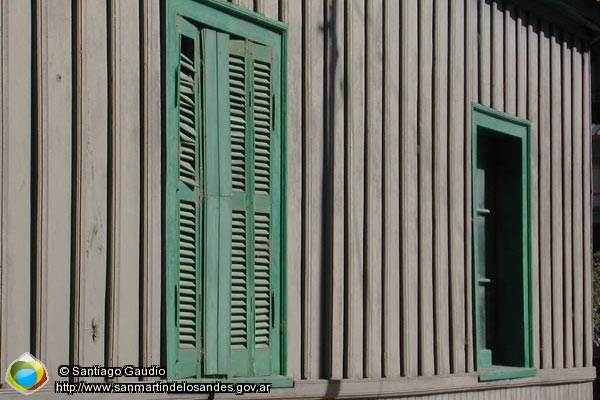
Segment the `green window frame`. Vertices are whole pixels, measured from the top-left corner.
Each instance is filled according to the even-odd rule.
[[[508,379],[535,375],[537,371],[533,367],[533,346],[531,296],[531,278],[530,171],[530,122],[474,103],[472,110],[472,178],[473,232],[473,253],[474,283],[473,288],[475,332],[476,365],[480,380]]]
[[[166,354],[168,379],[211,379],[268,382],[276,386],[287,386],[292,383],[285,375],[285,148],[286,26],[222,1],[208,0],[168,0],[165,11],[165,59],[164,63],[165,117],[165,296]]]

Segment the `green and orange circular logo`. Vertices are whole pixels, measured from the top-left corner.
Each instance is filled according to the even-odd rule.
[[[40,361],[33,357],[30,353],[26,352],[11,364],[8,367],[6,375],[6,382],[17,391],[23,394],[30,394],[35,392],[45,385],[48,380],[47,372],[45,367]]]

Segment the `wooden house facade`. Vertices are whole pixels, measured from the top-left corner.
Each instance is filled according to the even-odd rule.
[[[28,351],[45,364],[51,383],[38,392],[53,399],[59,365],[165,366],[168,380],[252,382],[273,382],[271,398],[591,399],[595,370],[592,364],[591,145],[591,45],[600,32],[600,5],[591,0],[164,0],[1,0],[0,273],[1,302],[0,367],[2,375],[18,356]],[[161,393],[137,396],[150,399],[180,397]],[[16,394],[4,381],[0,398]],[[123,377],[109,382],[135,382]]]

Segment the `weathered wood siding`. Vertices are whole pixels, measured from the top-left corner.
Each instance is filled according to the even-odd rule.
[[[287,371],[297,382],[297,389],[284,389],[280,395],[382,395],[470,390],[468,394],[448,394],[421,398],[560,399],[591,398],[591,383],[544,386],[592,379],[591,263],[590,54],[587,38],[577,36],[506,0],[234,0],[230,1],[288,24],[287,241]],[[55,379],[57,365],[69,362],[85,365],[160,365],[162,353],[161,82],[161,8],[159,0],[1,1],[2,106],[1,199],[1,370],[27,349],[44,361]],[[476,383],[473,349],[470,113],[472,101],[531,120],[534,364],[541,369],[536,380],[523,380],[525,387],[508,389]],[[566,368],[564,375],[552,374],[556,368]]]

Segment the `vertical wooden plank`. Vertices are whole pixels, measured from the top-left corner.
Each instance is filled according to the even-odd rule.
[[[527,80],[528,62],[528,47],[529,43],[527,33],[528,35],[528,28],[525,11],[519,7],[515,7],[516,23],[516,47],[517,51],[516,58],[516,72],[517,76],[516,81],[516,114],[522,118],[527,118],[528,100],[527,94],[528,92],[528,85],[531,83]]]
[[[253,0],[254,2],[254,11],[256,12],[264,15],[264,4],[265,0]]]
[[[285,12],[282,16],[284,22],[288,24],[288,60],[287,64],[288,82],[288,93],[287,100],[288,104],[287,161],[286,167],[287,175],[287,276],[287,327],[287,373],[295,379],[299,379],[301,375],[301,297],[302,221],[302,183],[303,179],[302,166],[302,134],[303,130],[302,111],[302,57],[303,49],[302,22],[302,6],[300,2],[289,0],[284,0]]]
[[[323,239],[322,228],[323,192],[323,112],[325,105],[322,93],[324,78],[323,74],[324,70],[323,60],[324,48],[323,32],[321,28],[324,24],[323,3],[304,4],[303,12],[305,17],[304,26],[305,41],[304,54],[305,59],[304,74],[304,92],[305,144],[305,198],[305,284],[306,301],[305,308],[305,376],[312,379],[321,377],[321,339],[321,327],[323,315],[322,281]]]
[[[550,173],[551,158],[550,135],[550,41],[547,22],[542,22],[541,26],[539,48],[539,175],[539,228],[540,234],[539,239],[540,265],[539,274],[541,283],[540,294],[540,301],[541,319],[540,327],[542,356],[541,364],[542,368],[552,368],[552,279],[551,270],[552,266],[551,255],[551,228],[550,224],[551,214],[551,207],[550,198],[551,194]]]
[[[32,39],[31,33],[32,15],[31,2],[2,1],[2,8],[2,151],[3,155],[2,160],[2,263],[2,367],[4,371],[6,366],[24,352],[30,350],[31,340],[31,258],[30,248],[31,238],[31,168],[32,126],[30,113],[32,101],[31,93]]]
[[[234,4],[238,5],[249,10],[254,10],[254,0],[234,0]]]
[[[349,23],[345,46],[346,50],[347,92],[347,107],[349,114],[347,118],[347,141],[346,145],[347,157],[347,190],[346,194],[347,204],[347,267],[347,302],[346,306],[347,318],[347,366],[346,376],[350,378],[362,378],[363,371],[363,277],[364,185],[364,76],[365,72],[364,59],[364,5],[361,0],[346,1],[346,17]]]
[[[139,364],[139,299],[140,263],[139,256],[140,190],[140,150],[139,127],[140,116],[139,3],[118,1],[111,2],[111,66],[112,72],[111,109],[112,155],[111,182],[112,186],[111,229],[112,249],[110,262],[113,273],[112,299],[110,312],[113,325],[109,331],[111,345],[108,362],[115,366]]]
[[[574,288],[574,336],[575,340],[574,351],[574,362],[576,367],[583,367],[583,348],[584,332],[583,328],[584,310],[584,286],[583,263],[584,248],[583,241],[583,229],[578,221],[583,221],[583,203],[584,199],[583,186],[583,149],[582,145],[583,125],[583,96],[582,89],[583,79],[581,42],[576,39],[572,53],[572,96],[573,102],[572,107],[573,173],[573,266]]]
[[[52,2],[38,2],[38,86],[38,149],[39,153],[38,174],[39,211],[38,216],[38,261],[42,275],[39,281],[38,303],[36,309],[39,316],[39,356],[44,362],[49,371],[57,371],[58,366],[66,362],[65,354],[69,354],[70,296],[71,289],[70,284],[71,214],[71,157],[61,157],[56,155],[71,153],[72,125],[72,95],[71,84],[72,80],[71,15],[71,3],[67,0],[59,0]],[[52,374],[50,379],[57,379]]]
[[[562,244],[563,238],[562,211],[562,125],[561,120],[562,116],[561,109],[561,50],[559,42],[560,33],[557,28],[553,27],[550,47],[551,79],[550,103],[551,107],[551,195],[552,237],[551,248],[552,260],[552,302],[553,346],[554,368],[560,368],[564,366],[564,353],[563,340],[564,336],[563,323],[563,272],[562,268],[563,258]]]
[[[504,67],[505,65],[504,78],[505,111],[510,114],[515,115],[517,110],[517,92],[516,88],[517,78],[517,58],[516,54],[517,50],[516,33],[516,18],[515,7],[511,1],[505,1],[504,18]]]
[[[491,2],[491,44],[492,48],[491,61],[491,106],[500,111],[504,111],[504,46],[505,42],[504,31],[504,0],[497,0]]]
[[[420,375],[430,376],[435,373],[434,347],[433,296],[433,262],[431,248],[433,236],[433,190],[432,164],[433,154],[432,139],[432,113],[433,29],[433,0],[419,1],[419,36],[418,107],[418,208],[419,258],[418,262],[419,274],[419,342]]]
[[[464,74],[464,1],[454,1],[450,3],[449,82],[449,95],[448,113],[449,135],[448,139],[449,159],[449,190],[450,274],[451,318],[452,356],[452,372],[457,373],[465,371],[465,265],[464,242],[465,238],[464,201]]]
[[[107,59],[106,2],[99,0],[90,0],[79,4],[78,41],[79,45],[77,103],[79,107],[78,111],[77,188],[76,199],[77,203],[76,252],[75,263],[79,270],[76,282],[77,287],[74,295],[75,307],[75,336],[74,363],[81,365],[103,365],[105,346],[104,335],[106,279],[107,215],[106,201],[107,197],[107,86]]]
[[[262,0],[262,11],[261,11],[266,17],[274,20],[278,20],[279,11],[279,7],[278,0]]]
[[[402,50],[401,99],[401,229],[402,252],[401,256],[402,286],[402,335],[403,375],[411,377],[418,375],[418,301],[418,242],[416,233],[418,228],[418,178],[417,137],[418,117],[417,110],[418,70],[418,2],[414,0],[406,0],[401,3],[401,46]]]
[[[161,301],[161,193],[161,150],[162,146],[161,131],[161,69],[160,46],[161,40],[159,3],[154,0],[143,0],[142,7],[143,60],[142,65],[143,104],[142,125],[143,155],[143,184],[142,194],[143,198],[142,237],[142,283],[143,287],[142,328],[142,365],[149,366],[160,363]]]
[[[466,307],[465,311],[466,319],[466,330],[467,360],[466,371],[471,372],[475,370],[474,343],[474,338],[473,283],[472,247],[473,243],[472,220],[472,179],[471,175],[472,167],[472,133],[471,129],[472,111],[472,103],[477,102],[479,90],[478,79],[478,54],[477,49],[478,31],[477,1],[465,1],[465,57],[467,66],[464,72],[465,76],[465,132],[464,141],[465,155],[464,160],[465,188],[464,192],[465,204],[465,268],[466,280],[465,289]]]
[[[366,3],[366,75],[366,102],[365,106],[366,128],[366,218],[366,303],[365,322],[366,326],[365,349],[365,377],[372,378],[381,378],[382,296],[382,215],[382,75],[382,64],[383,60],[382,47],[382,17],[383,7],[382,0],[371,0]]]
[[[344,163],[345,155],[345,134],[344,127],[345,123],[344,78],[344,59],[345,55],[344,42],[345,29],[344,6],[337,1],[328,0],[328,22],[330,26],[328,45],[328,70],[330,75],[328,80],[330,112],[329,118],[331,124],[333,139],[333,156],[331,161],[333,165],[333,221],[332,278],[332,298],[331,369],[331,379],[343,379],[344,362],[344,296],[345,234],[345,167]]]
[[[591,200],[592,196],[591,173],[591,93],[591,80],[590,76],[591,72],[590,51],[586,46],[583,56],[583,187],[584,201],[583,234],[584,295],[584,341],[585,345],[584,354],[584,366],[592,366],[593,344],[593,324],[592,303],[593,299],[592,258],[592,248],[591,217],[592,207]]]
[[[435,0],[435,20],[434,47],[435,51],[433,77],[433,119],[434,137],[433,141],[434,163],[434,187],[433,191],[434,203],[434,248],[435,304],[435,330],[436,374],[445,375],[450,372],[449,308],[448,245],[448,164],[447,152],[448,134],[447,98],[448,84],[448,69],[447,65],[448,55],[447,39],[448,25],[448,2],[444,0]]]
[[[526,117],[531,123],[530,139],[531,197],[531,219],[532,267],[532,292],[533,332],[533,364],[535,368],[540,368],[540,249],[539,210],[540,196],[539,139],[540,135],[539,114],[539,89],[538,68],[539,48],[538,23],[536,18],[530,17],[527,23],[526,37],[528,50],[526,56],[527,70],[522,74],[526,75],[523,84],[526,88],[527,97],[524,102],[526,101]],[[521,82],[521,76],[519,72],[519,82]],[[525,23],[525,17],[523,17],[523,23]],[[519,105],[521,96],[519,93]]]
[[[479,102],[486,106],[491,106],[491,68],[492,64],[491,59],[491,53],[494,46],[492,46],[492,34],[491,29],[492,25],[491,21],[492,15],[491,13],[492,9],[491,3],[487,0],[479,0],[479,44],[478,49],[479,67],[478,71],[479,75]]]
[[[571,98],[571,86],[572,82],[571,65],[571,39],[564,34],[561,46],[562,78],[561,77],[562,90],[562,135],[563,139],[562,154],[562,195],[563,207],[562,211],[563,225],[563,265],[564,283],[563,290],[564,312],[564,342],[565,368],[572,368],[574,364],[573,331],[573,313],[572,258],[572,184],[572,130],[571,113],[572,109]]]
[[[393,378],[400,377],[400,348],[399,344],[400,332],[400,297],[398,291],[400,280],[400,253],[399,249],[400,237],[399,223],[400,219],[399,207],[400,189],[400,172],[399,153],[400,122],[398,112],[400,108],[399,98],[400,92],[400,60],[399,55],[400,31],[398,22],[400,18],[399,2],[393,0],[384,0],[384,38],[385,44],[384,71],[384,189],[384,280],[385,284],[384,303],[384,341],[383,350],[384,376]]]

